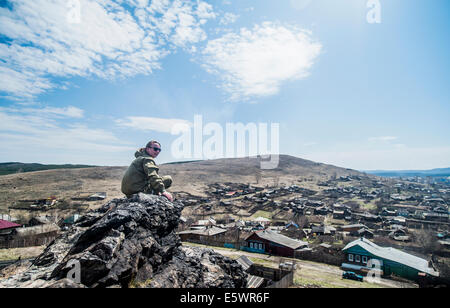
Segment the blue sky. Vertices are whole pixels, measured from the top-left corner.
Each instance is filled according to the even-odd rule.
[[[79,163],[105,165],[129,165],[135,150],[151,139],[161,140],[163,149],[158,162],[178,161],[170,147],[179,136],[169,133],[175,123],[193,123],[195,115],[201,115],[204,123],[217,123],[225,129],[226,123],[279,123],[279,153],[360,170],[389,169],[428,169],[450,166],[450,91],[448,86],[450,78],[449,41],[450,5],[447,0],[379,1],[381,23],[369,23],[367,17],[372,9],[369,0],[255,0],[199,1],[136,0],[0,1],[0,161],[55,163]]]

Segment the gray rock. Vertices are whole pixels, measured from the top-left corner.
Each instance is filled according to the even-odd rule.
[[[49,287],[53,288],[64,287],[153,287],[176,288],[245,288],[247,275],[238,263],[209,249],[182,247],[180,239],[175,233],[183,207],[181,202],[170,203],[165,197],[142,194],[136,194],[130,198],[114,199],[97,210],[90,212],[66,232],[49,245],[28,269],[16,275],[0,281],[0,287]],[[77,267],[80,275],[77,276]]]

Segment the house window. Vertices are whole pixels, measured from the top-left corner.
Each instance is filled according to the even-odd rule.
[[[263,249],[262,244],[259,244],[259,249],[262,250]]]
[[[363,264],[367,264],[367,256],[362,256],[362,262]]]
[[[353,254],[349,254],[348,256],[348,260],[351,262],[355,261],[354,260],[354,258]]]
[[[250,242],[250,248],[253,248],[253,244],[254,243]]]
[[[361,260],[360,259],[360,255],[355,255],[355,262],[359,263]]]

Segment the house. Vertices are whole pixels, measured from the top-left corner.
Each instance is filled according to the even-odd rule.
[[[334,235],[336,232],[336,228],[335,228],[331,226],[323,225],[319,225],[321,226],[312,226],[311,231],[313,233],[317,235]]]
[[[352,215],[354,219],[363,220],[363,221],[372,222],[378,222],[382,221],[381,216],[377,215],[374,215],[367,212],[363,213],[353,213]]]
[[[389,237],[392,239],[399,241],[403,241],[404,242],[409,241],[410,237],[407,234],[406,230],[404,229],[397,229],[395,230],[394,230],[389,233]]]
[[[194,223],[190,226],[190,229],[196,230],[200,229],[204,229],[208,227],[216,225],[216,221],[212,218],[205,220],[199,220]]]
[[[210,226],[210,227],[202,229],[196,230],[190,230],[182,231],[177,233],[180,237],[181,241],[185,241],[202,242],[216,239],[221,235],[228,231],[227,230],[213,226]]]
[[[258,217],[252,221],[258,223],[256,224],[261,224],[262,226],[266,226],[270,225],[271,221],[272,220],[262,217]]]
[[[258,223],[252,227],[252,231],[259,230],[264,230],[265,228],[265,226],[263,224],[259,223]]]
[[[438,277],[439,273],[432,268],[429,267],[429,262],[426,260],[412,255],[391,247],[381,247],[366,239],[360,238],[348,244],[343,248],[346,258],[341,267],[345,270],[351,269],[352,270],[362,272],[367,272],[371,270],[371,264],[379,264],[380,273],[385,276],[389,276],[392,274],[411,280],[415,280],[419,279],[419,275],[428,275]],[[372,260],[378,260],[376,262]]]
[[[324,206],[320,206],[322,207],[315,208],[314,211],[315,215],[327,215],[328,213],[328,209],[329,211],[328,207]]]
[[[81,215],[79,214],[74,214],[66,219],[62,219],[62,221],[57,225],[66,226],[75,224],[79,219],[80,221]]]
[[[406,218],[404,217],[398,216],[392,219],[392,224],[403,226],[406,226]]]
[[[381,212],[380,215],[385,216],[395,216],[397,215],[397,211],[395,210],[389,210],[385,207],[384,207]]]
[[[14,230],[17,228],[21,227],[21,225],[8,221],[4,220],[0,220],[0,235],[8,235],[14,233]]]
[[[246,246],[240,248],[243,250],[260,253],[267,253],[281,256],[290,257],[294,257],[296,250],[308,247],[308,243],[298,240],[293,239],[270,230],[262,230],[254,232],[249,236],[245,240]]]
[[[285,227],[285,230],[297,230],[299,229],[299,225],[294,222],[290,221],[292,222],[288,223]]]
[[[356,236],[364,238],[371,239],[374,237],[374,233],[370,230],[366,228],[361,228],[361,229],[357,231]]]
[[[345,218],[345,214],[343,210],[334,210],[333,213],[333,218],[336,219],[343,219]]]
[[[356,232],[362,228],[368,228],[365,225],[361,224],[354,224],[350,225],[346,225],[341,227],[341,230],[347,232]]]

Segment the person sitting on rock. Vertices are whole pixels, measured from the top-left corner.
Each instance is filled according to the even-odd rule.
[[[161,144],[157,141],[153,140],[148,142],[145,148],[138,149],[135,154],[136,159],[131,164],[123,177],[121,187],[121,191],[129,198],[134,194],[141,192],[147,194],[164,195],[169,201],[173,201],[173,196],[165,190],[172,185],[172,178],[169,176],[162,176],[158,175],[159,169],[154,160],[159,154],[161,150]]]

